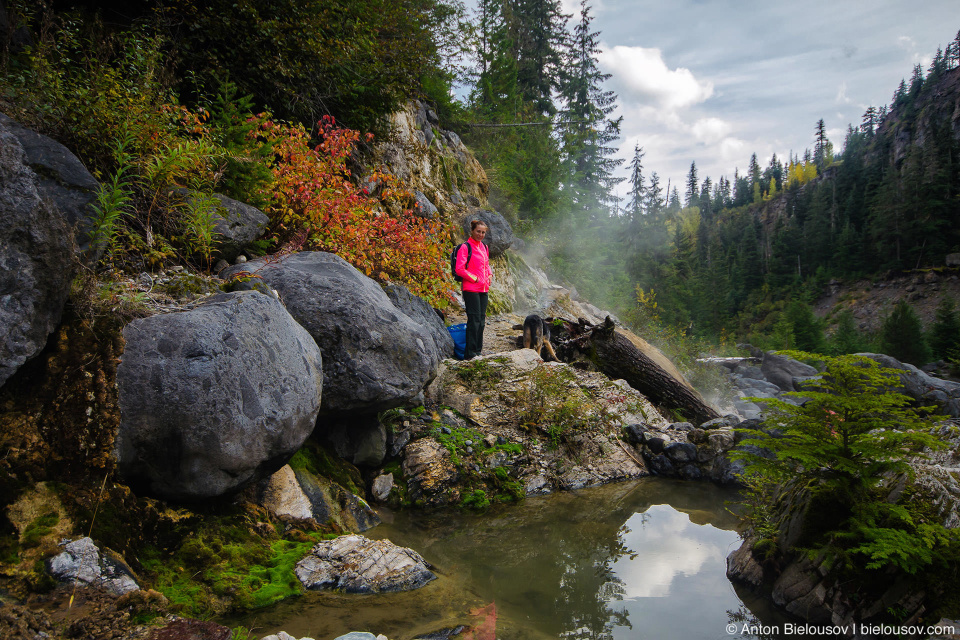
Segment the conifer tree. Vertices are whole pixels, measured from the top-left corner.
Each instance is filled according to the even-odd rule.
[[[481,0],[478,7],[479,17],[480,42],[479,61],[480,68],[477,80],[471,96],[471,102],[475,110],[482,119],[497,121],[513,121],[519,102],[516,61],[513,53],[514,43],[509,31],[509,24],[511,17],[509,4],[500,0]]]
[[[756,185],[761,182],[762,176],[760,167],[756,153],[753,153],[750,160],[749,171],[749,187],[751,191],[751,195],[753,193]]]
[[[956,304],[952,297],[946,296],[941,301],[936,311],[935,321],[931,330],[930,344],[934,356],[940,358],[948,360],[960,360],[960,315],[957,310]]]
[[[817,166],[818,170],[822,172],[825,167],[829,164],[832,158],[828,157],[829,141],[827,137],[825,126],[825,122],[822,118],[817,122],[816,131],[816,136],[813,160]]]
[[[791,323],[795,342],[795,348],[804,351],[814,353],[822,353],[825,348],[822,324],[815,316],[809,306],[802,301],[796,300],[790,304],[785,315]]]
[[[603,84],[611,76],[601,72],[598,67],[599,33],[592,31],[591,7],[587,0],[581,0],[580,20],[575,27],[559,95],[565,103],[559,114],[566,175],[564,182],[576,210],[592,218],[605,214],[607,206],[614,200],[611,189],[622,180],[614,175],[614,171],[624,160],[612,157],[617,150],[610,145],[619,138],[622,116],[611,120],[611,114],[617,108],[615,92],[603,88]]]
[[[753,479],[750,484],[766,496],[773,496],[779,486],[806,486],[817,495],[818,512],[807,515],[824,519],[805,538],[804,545],[813,552],[831,559],[842,558],[843,562],[828,562],[822,566],[858,564],[860,569],[899,569],[909,575],[942,561],[949,544],[955,543],[957,536],[937,521],[911,517],[908,504],[888,500],[890,490],[877,489],[884,480],[909,470],[909,462],[929,447],[935,449],[944,447],[930,432],[930,427],[911,406],[911,399],[895,390],[900,386],[899,371],[880,367],[875,361],[862,356],[851,355],[828,358],[820,380],[792,395],[802,397],[805,402],[795,404],[776,399],[764,400],[767,422],[778,426],[776,435],[757,430],[746,430],[745,449],[732,455],[748,463],[745,476]],[[793,353],[797,359],[810,354]]]
[[[688,207],[697,205],[697,201],[699,193],[697,171],[695,160],[691,164],[686,183],[685,200],[684,206]]]
[[[869,106],[863,115],[861,125],[861,131],[869,136],[873,136],[877,121],[877,111],[874,106]]]
[[[854,317],[851,311],[848,309],[840,313],[837,320],[837,327],[830,341],[829,350],[833,355],[840,355],[851,354],[861,352],[866,349],[866,342],[862,334],[858,331]]]
[[[663,189],[660,185],[660,179],[658,173],[652,172],[650,180],[650,184],[646,189],[646,200],[644,206],[647,214],[651,216],[654,223],[659,222],[665,206]]]
[[[920,64],[914,66],[908,92],[908,97],[913,100],[918,96],[923,87],[924,79],[924,75],[923,70]]]
[[[883,322],[881,330],[881,351],[901,361],[918,366],[926,364],[930,356],[929,348],[925,339],[919,318],[906,300],[900,300]]]
[[[641,222],[647,200],[646,189],[644,183],[642,161],[644,154],[643,148],[635,144],[634,155],[630,164],[631,174],[629,180],[631,189],[628,193],[629,198],[626,209],[632,224],[635,226]]]
[[[523,101],[532,105],[540,115],[553,115],[556,110],[553,100],[553,92],[559,88],[559,77],[562,64],[562,56],[567,44],[566,25],[568,17],[562,12],[559,0],[511,0],[512,10],[511,30],[513,34],[517,72],[518,92]]]

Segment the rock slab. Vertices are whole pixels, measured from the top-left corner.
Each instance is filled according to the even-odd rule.
[[[116,447],[118,469],[127,482],[157,496],[177,500],[205,499],[233,492],[280,469],[313,431],[320,405],[323,380],[321,352],[309,334],[291,318],[278,300],[252,290],[212,296],[192,310],[149,317],[132,322],[122,331],[126,344],[117,375],[121,421]]]
[[[302,520],[312,519],[321,524],[331,522],[348,531],[363,532],[379,524],[382,520],[364,500],[327,478],[315,476],[305,469],[293,470],[288,464],[268,478],[259,482],[257,495],[259,503],[271,512],[275,517]]]
[[[62,543],[64,551],[48,561],[48,568],[52,576],[62,582],[102,587],[117,596],[140,589],[129,569],[121,562],[103,555],[89,536],[75,541]]]
[[[375,593],[405,591],[419,588],[436,578],[422,557],[413,550],[395,545],[388,540],[371,540],[359,535],[346,535],[333,540],[318,543],[309,554],[296,565],[295,573],[307,589],[337,589],[350,593]]]

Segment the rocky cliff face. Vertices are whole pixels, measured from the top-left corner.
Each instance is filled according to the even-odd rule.
[[[955,140],[960,140],[960,67],[948,71],[939,79],[931,91],[925,91],[913,106],[913,111],[918,115],[909,121],[903,113],[893,109],[878,130],[878,134],[892,135],[894,142],[891,151],[894,160],[898,166],[906,157],[909,149],[913,144],[922,147],[935,134],[935,130],[946,124],[949,128]]]

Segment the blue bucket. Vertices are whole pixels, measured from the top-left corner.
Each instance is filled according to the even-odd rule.
[[[466,324],[449,325],[448,330],[454,342],[454,354],[457,360],[463,360],[465,351],[466,339]]]

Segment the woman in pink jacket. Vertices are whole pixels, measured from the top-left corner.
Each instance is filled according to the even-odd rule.
[[[483,241],[488,229],[486,224],[481,220],[472,220],[471,225],[471,235],[458,251],[455,268],[456,274],[463,279],[462,293],[467,315],[466,342],[463,359],[470,359],[481,354],[488,296],[492,275],[489,263],[489,251]]]

